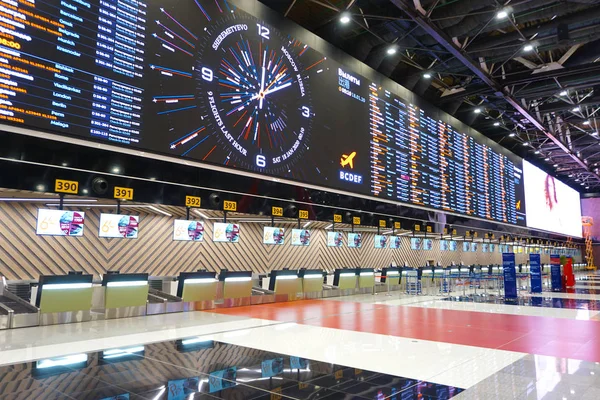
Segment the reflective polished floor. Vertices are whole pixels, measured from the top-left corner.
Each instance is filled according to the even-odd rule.
[[[587,287],[556,293],[529,294],[523,289],[517,302],[507,303],[500,297],[475,295],[475,291],[462,288],[448,295],[435,294],[413,296],[397,292],[259,305],[201,312],[182,313],[0,331],[0,399],[146,399],[155,400],[215,398],[238,399],[253,398],[276,399],[474,399],[600,399],[600,293],[585,283],[599,281],[600,276],[590,274],[589,279],[579,279],[576,284]]]

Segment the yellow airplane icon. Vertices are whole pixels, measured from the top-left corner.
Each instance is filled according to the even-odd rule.
[[[520,210],[521,206],[521,200],[517,201],[516,205],[516,209],[519,210]]]
[[[340,162],[342,167],[349,165],[352,170],[353,168],[353,160],[356,155],[356,152],[353,152],[349,155],[342,155],[341,161]]]

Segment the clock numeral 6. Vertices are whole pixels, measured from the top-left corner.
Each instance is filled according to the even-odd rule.
[[[260,25],[262,24],[257,24],[258,30],[258,35],[266,39],[270,39],[270,31],[267,27]]]
[[[211,69],[204,67],[202,67],[201,70],[201,75],[204,80],[211,82],[213,79],[213,72]]]
[[[266,160],[265,156],[261,155],[257,155],[255,161],[257,166],[262,168],[266,167]]]
[[[301,109],[302,111],[302,116],[306,117],[306,118],[310,117],[310,109],[308,107],[304,106],[303,105]]]

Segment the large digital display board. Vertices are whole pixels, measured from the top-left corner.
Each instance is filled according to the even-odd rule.
[[[523,169],[526,187],[525,196],[527,207],[527,226],[533,228],[562,234],[575,237],[582,237],[581,206],[580,193],[528,162],[523,160]]]
[[[291,36],[282,19],[255,17],[225,1],[158,0],[154,1],[80,0],[59,2],[2,2],[4,23],[0,47],[0,121],[24,126],[230,168],[234,172],[252,172],[504,223],[525,225],[520,209],[522,193],[520,160],[461,125],[432,107],[407,100]],[[256,3],[244,0],[240,5],[256,10]]]

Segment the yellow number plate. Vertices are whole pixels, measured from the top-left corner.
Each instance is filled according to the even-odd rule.
[[[421,229],[420,225],[415,225],[414,228],[415,231],[420,231],[420,227]]]
[[[299,210],[299,218],[302,219],[308,219],[309,217],[309,212],[306,210]]]
[[[386,226],[386,220],[379,220],[379,227],[381,227],[385,228]]]
[[[338,214],[334,214],[333,222],[334,221],[336,223],[341,223],[342,221],[342,215]]]
[[[192,196],[186,196],[185,199],[185,206],[187,207],[200,208],[201,206],[201,199],[200,197]]]
[[[428,233],[431,233],[432,231],[432,227],[431,226],[427,226],[426,228]]]
[[[128,200],[132,200],[134,191],[132,188],[119,187],[115,187],[114,190],[114,197],[115,199]]]
[[[397,229],[401,229],[401,223],[399,222],[394,222],[394,228]]]
[[[283,208],[281,207],[272,207],[272,214],[273,216],[277,216],[282,217],[283,215]]]
[[[356,225],[360,225],[361,222],[360,217],[353,217],[353,224]]]
[[[226,211],[237,211],[237,202],[235,201],[231,201],[225,200],[223,204],[223,210]]]
[[[66,180],[56,179],[55,184],[55,192],[62,193],[77,194],[78,192],[78,185],[79,185],[77,181],[72,181]]]

